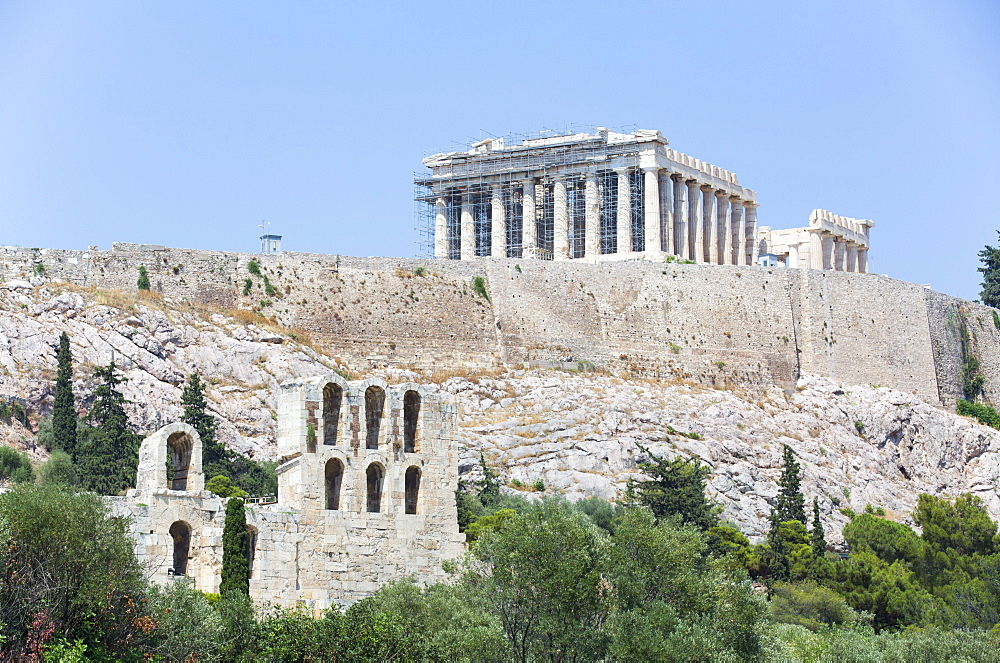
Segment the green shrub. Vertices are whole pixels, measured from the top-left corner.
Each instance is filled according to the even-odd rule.
[[[1000,414],[993,407],[968,401],[959,398],[956,405],[956,412],[960,415],[973,417],[983,424],[1000,430]]]
[[[995,310],[993,311],[992,312],[992,317],[995,325],[999,330],[1000,328],[1000,314]]]
[[[10,409],[12,419],[17,421],[27,429],[29,426],[29,421],[27,412],[23,406],[18,402],[16,401],[11,404]]]
[[[252,279],[248,278],[244,280],[243,291],[243,295],[247,297],[250,293],[253,285]]]
[[[0,446],[0,481],[9,481],[13,483],[33,483],[35,479],[34,471],[27,455],[9,446]]]
[[[255,260],[251,259],[248,263],[247,267],[249,272],[253,275],[260,277],[262,275],[259,264]]]
[[[798,584],[786,583],[777,583],[772,590],[770,609],[771,618],[776,622],[801,625],[812,631],[816,631],[825,626],[850,624],[858,621],[858,615],[837,592],[810,582]]]
[[[140,291],[150,291],[150,283],[146,267],[144,265],[140,265],[139,270],[139,277],[137,281],[137,286]]]
[[[426,274],[426,270],[424,267],[420,266],[413,270],[413,272],[416,276],[421,277],[425,275]]]
[[[484,277],[480,276],[474,276],[471,281],[471,286],[473,291],[488,301],[491,301],[486,288],[486,283]]]

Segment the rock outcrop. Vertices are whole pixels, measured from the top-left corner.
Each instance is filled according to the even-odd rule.
[[[792,446],[802,463],[806,498],[819,497],[821,509],[837,527],[830,530],[830,541],[838,541],[843,507],[861,510],[869,503],[886,508],[892,516],[905,521],[920,492],[952,496],[969,490],[984,499],[994,517],[1000,517],[1000,433],[951,412],[916,395],[874,385],[843,385],[819,376],[805,376],[788,392],[778,387],[745,392],[715,389],[682,381],[616,377],[604,373],[522,369],[472,375],[457,366],[417,373],[404,366],[352,366],[315,350],[301,335],[249,314],[238,318],[169,298],[92,291],[68,285],[9,282],[0,286],[0,399],[20,399],[35,421],[51,409],[58,336],[67,331],[76,363],[75,393],[84,410],[93,387],[90,368],[115,360],[129,380],[124,387],[132,422],[139,430],[154,430],[181,417],[180,394],[186,376],[196,371],[207,380],[212,413],[219,417],[219,438],[234,450],[260,458],[275,457],[275,389],[280,382],[333,369],[358,375],[374,371],[391,382],[433,378],[459,402],[460,472],[475,478],[481,452],[515,491],[542,481],[547,493],[562,492],[572,499],[589,495],[616,499],[636,474],[641,445],[654,454],[697,456],[712,467],[710,491],[725,507],[725,515],[750,535],[762,536],[780,472],[782,444]],[[0,426],[0,441],[30,450],[37,461],[46,453],[33,445],[33,433],[16,423]]]

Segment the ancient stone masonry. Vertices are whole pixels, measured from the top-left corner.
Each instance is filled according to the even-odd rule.
[[[757,194],[740,185],[735,174],[668,148],[668,141],[656,130],[641,130],[626,134],[599,128],[595,135],[583,133],[526,139],[519,144],[508,146],[503,138],[476,142],[470,151],[434,155],[422,161],[432,172],[417,178],[418,198],[434,209],[434,257],[467,260],[478,257],[526,258],[597,261],[675,256],[701,263],[742,265],[755,264]]]
[[[804,228],[773,230],[768,227],[761,227],[758,250],[760,255],[770,254],[779,262],[789,267],[801,267],[841,271],[867,273],[870,229],[875,225],[874,221],[855,219],[836,215],[824,210],[817,209],[810,214],[809,225]]]
[[[429,582],[443,579],[442,561],[462,556],[465,538],[458,531],[454,493],[457,487],[457,459],[453,431],[456,412],[449,395],[412,383],[391,386],[380,380],[347,381],[335,374],[281,384],[278,405],[279,491],[276,501],[260,501],[247,505],[252,598],[288,606],[301,602],[317,611],[363,598],[388,581],[412,575]],[[116,512],[131,516],[138,557],[149,566],[154,582],[164,583],[181,576],[191,578],[198,589],[217,593],[220,580],[225,501],[204,490],[205,479],[201,471],[201,441],[192,427],[179,423],[166,426],[142,441],[136,489],[112,501]],[[168,462],[173,476],[168,483]]]
[[[431,173],[417,176],[417,201],[424,204],[435,258],[468,260],[483,257],[595,261],[641,259],[661,261],[670,256],[701,263],[724,265],[766,265],[867,272],[868,231],[874,223],[837,216],[823,210],[813,211],[808,228],[785,230],[758,229],[756,192],[741,186],[735,174],[672,150],[659,131],[643,130],[625,134],[599,128],[594,136],[584,133],[524,139],[516,145],[499,138],[476,142],[469,151],[438,154],[422,160]]]
[[[108,252],[0,247],[1,290],[16,293],[66,282],[87,288],[135,291],[138,265],[147,265],[154,292],[182,306],[185,301],[217,309],[259,307],[260,283],[249,297],[241,294],[251,259],[284,296],[262,312],[288,328],[304,330],[328,354],[359,368],[393,366],[433,370],[445,368],[474,371],[502,366],[554,366],[571,357],[614,371],[625,370],[719,386],[739,386],[758,389],[777,384],[791,389],[802,374],[820,374],[844,383],[890,386],[951,405],[961,392],[958,376],[962,343],[952,329],[959,309],[965,311],[970,338],[967,344],[981,363],[987,401],[1000,404],[1000,334],[991,309],[883,276],[842,271],[630,261],[606,262],[525,260],[520,258],[463,261],[390,258],[357,258],[299,253],[275,255],[240,254],[118,244]],[[483,277],[490,296],[489,303],[467,287],[474,275]]]

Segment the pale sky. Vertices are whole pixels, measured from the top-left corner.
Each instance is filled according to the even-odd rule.
[[[870,269],[970,299],[979,296],[978,250],[996,243],[1000,218],[1000,1],[935,2],[585,2],[173,2],[6,0],[0,3],[0,245],[78,249],[120,241],[203,249],[257,251],[260,220],[284,238],[284,249],[347,255],[413,256],[417,253],[412,180],[422,157],[486,137],[551,129],[631,126],[662,131],[674,149],[737,173],[742,184],[758,191],[760,224],[779,228],[804,226],[813,208],[874,221]]]

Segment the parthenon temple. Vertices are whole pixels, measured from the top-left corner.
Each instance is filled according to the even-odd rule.
[[[757,193],[740,185],[736,174],[673,150],[658,130],[639,130],[624,134],[599,127],[594,134],[574,133],[526,138],[515,144],[499,137],[475,142],[468,151],[435,154],[422,161],[430,172],[416,176],[417,200],[424,215],[435,258],[461,260],[491,257],[595,262],[610,260],[681,260],[721,265],[779,264],[866,272],[869,221],[858,221],[822,212],[809,228],[771,232],[765,239],[757,225]],[[798,235],[806,232],[805,250]]]

